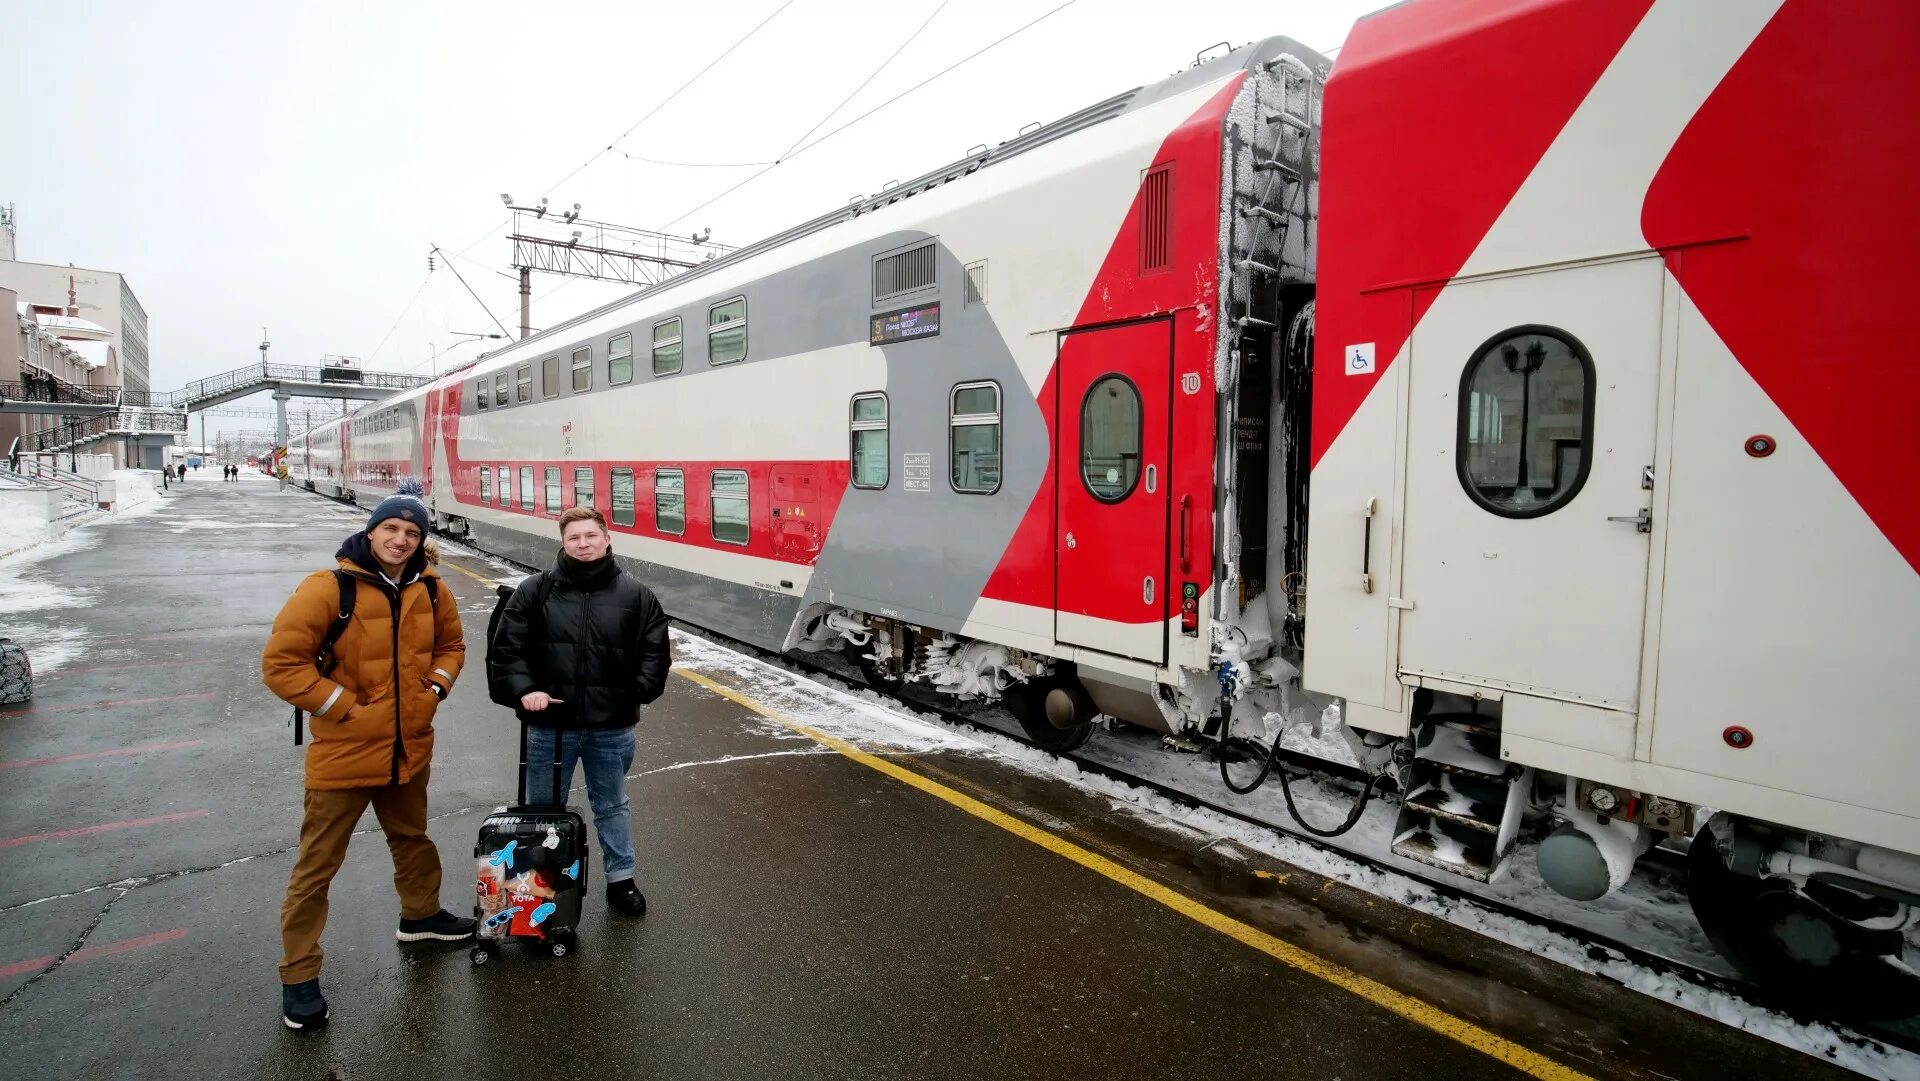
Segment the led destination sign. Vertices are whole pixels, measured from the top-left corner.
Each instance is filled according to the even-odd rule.
[[[870,326],[870,345],[879,345],[937,335],[940,330],[940,304],[936,303],[898,310],[872,316]]]

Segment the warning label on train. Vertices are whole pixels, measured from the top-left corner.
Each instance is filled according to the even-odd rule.
[[[878,345],[937,335],[940,330],[940,304],[936,303],[873,315],[870,326],[870,345]]]
[[[931,453],[903,453],[902,458],[905,491],[931,492]]]

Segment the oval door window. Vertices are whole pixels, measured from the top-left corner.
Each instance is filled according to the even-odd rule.
[[[1137,484],[1141,469],[1142,412],[1140,395],[1133,383],[1122,375],[1110,374],[1096,380],[1088,390],[1082,404],[1080,437],[1082,478],[1090,494],[1100,502],[1113,503],[1126,499]]]
[[[1484,509],[1504,517],[1531,518],[1551,513],[1573,500],[1587,478],[1592,440],[1595,377],[1592,358],[1578,341],[1556,328],[1526,325],[1497,334],[1476,353],[1463,374],[1460,395],[1457,459],[1461,482],[1470,498]]]

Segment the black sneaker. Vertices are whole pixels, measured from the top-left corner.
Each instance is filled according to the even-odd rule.
[[[643,917],[646,913],[647,905],[644,895],[631,879],[607,884],[606,895],[609,906],[618,913],[630,917]]]
[[[330,1012],[326,1001],[320,992],[318,980],[314,979],[291,985],[283,985],[283,1023],[291,1030],[307,1030],[325,1026],[330,1017]]]
[[[425,940],[460,941],[473,937],[477,922],[471,918],[459,917],[443,909],[432,916],[422,919],[400,919],[396,938],[404,943]]]

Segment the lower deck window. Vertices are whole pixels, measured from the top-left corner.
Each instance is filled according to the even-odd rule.
[[[534,475],[532,466],[522,466],[519,471],[520,507],[531,512],[535,506]]]
[[[544,492],[546,513],[556,515],[561,512],[561,472],[559,467],[544,467]]]
[[[575,499],[575,505],[582,507],[593,507],[595,503],[595,480],[593,470],[589,468],[576,468],[574,477]]]
[[[655,507],[656,527],[661,533],[680,534],[685,532],[684,473],[678,469],[656,469],[655,474]]]
[[[614,525],[631,526],[635,524],[635,495],[633,470],[617,468],[611,471],[611,520]]]
[[[749,506],[747,473],[743,470],[718,470],[713,470],[711,484],[711,535],[715,540],[731,544],[746,545],[750,538]]]
[[[505,464],[500,464],[497,470],[498,486],[498,501],[501,506],[510,506],[512,499],[512,475],[510,467]]]
[[[491,498],[490,468],[482,465],[479,469],[479,500],[483,503],[489,502]]]
[[[999,388],[996,382],[958,384],[950,394],[950,476],[953,490],[964,493],[989,494],[997,490],[1000,484],[1001,452],[1001,421]]]

